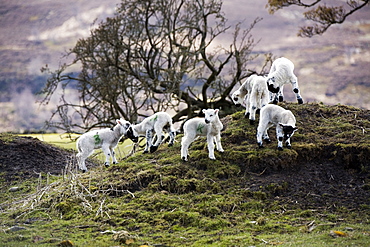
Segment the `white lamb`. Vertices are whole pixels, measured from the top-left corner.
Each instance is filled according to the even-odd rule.
[[[190,145],[195,139],[198,136],[206,136],[208,145],[209,157],[210,159],[215,160],[214,149],[214,142],[216,142],[216,147],[219,152],[224,152],[221,143],[221,130],[223,129],[223,125],[220,120],[218,114],[219,110],[209,109],[203,109],[203,113],[205,114],[205,118],[193,118],[185,122],[184,127],[184,136],[181,143],[181,156],[182,160],[187,161],[188,159],[188,149]]]
[[[127,137],[129,137],[132,141],[137,142],[139,136],[146,136],[146,145],[144,153],[148,153],[149,149],[151,153],[156,151],[162,140],[162,133],[164,129],[169,135],[170,139],[168,146],[172,146],[174,143],[176,133],[173,127],[172,120],[171,116],[167,113],[163,112],[158,112],[153,115],[144,119],[141,123],[135,125],[131,125],[127,132]],[[153,133],[155,133],[157,138],[155,144],[152,143]]]
[[[278,101],[282,102],[284,98],[283,93],[283,88],[285,84],[291,83],[294,94],[295,93],[298,103],[301,104],[304,102],[300,94],[297,78],[293,72],[294,68],[294,64],[287,58],[282,57],[277,59],[273,63],[267,78],[267,85],[270,92],[274,93],[273,97],[274,98],[270,100],[276,105]]]
[[[79,137],[76,144],[78,152],[78,154],[76,155],[79,167],[85,173],[87,170],[85,163],[85,160],[93,153],[94,149],[102,149],[106,158],[105,163],[104,163],[107,168],[110,164],[110,156],[113,160],[113,164],[117,163],[115,156],[114,149],[117,145],[122,136],[126,135],[127,129],[130,127],[131,123],[122,119],[116,120],[116,125],[112,128],[107,128],[99,130],[95,130],[85,133]]]
[[[261,110],[259,124],[257,130],[257,143],[261,149],[263,145],[262,139],[267,142],[271,142],[267,132],[270,127],[274,125],[276,126],[276,133],[278,141],[278,150],[283,150],[283,145],[282,143],[285,138],[287,148],[291,148],[290,138],[293,136],[294,132],[298,129],[295,125],[296,124],[296,120],[292,112],[281,107],[273,104],[267,105]]]
[[[260,109],[269,103],[269,92],[267,88],[266,79],[265,77],[256,75],[251,75],[241,86],[239,89],[232,94],[232,99],[235,105],[240,106],[243,101],[246,100],[246,108],[245,117],[249,117],[252,126],[255,122],[255,117],[256,111]]]

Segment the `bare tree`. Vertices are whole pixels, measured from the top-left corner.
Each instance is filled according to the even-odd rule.
[[[370,0],[347,0],[344,4],[344,1],[336,1],[314,0],[268,0],[267,8],[271,14],[275,13],[276,11],[285,7],[293,6],[294,5],[310,9],[303,13],[304,17],[308,20],[312,21],[316,24],[301,27],[299,31],[298,36],[305,37],[311,37],[315,35],[319,35],[324,33],[331,25],[336,24],[340,24],[344,22],[348,16],[352,15],[357,11],[363,8],[368,6]],[[331,6],[327,6],[327,4],[334,4]]]
[[[65,89],[72,87],[79,89],[80,101],[77,105],[70,102],[63,96],[49,123],[68,132],[102,126],[112,122],[116,118],[122,117],[133,122],[140,117],[159,111],[173,110],[177,114],[172,118],[177,121],[196,115],[200,109],[209,107],[220,108],[227,112],[232,105],[228,95],[237,83],[251,73],[248,69],[248,63],[257,57],[252,51],[255,43],[249,31],[261,20],[257,18],[246,30],[241,28],[241,23],[232,28],[227,25],[227,21],[221,10],[222,0],[123,0],[115,16],[104,21],[91,34],[88,38],[80,39],[67,55],[75,57],[72,63],[65,64],[55,71],[43,68],[50,76],[43,91],[45,95],[44,103],[48,102],[58,87]],[[81,70],[77,72],[76,65],[80,66]],[[62,121],[55,121],[57,115]],[[224,47],[225,39],[229,43]],[[71,117],[72,112],[75,117]]]

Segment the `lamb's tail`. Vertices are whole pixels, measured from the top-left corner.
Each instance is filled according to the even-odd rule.
[[[78,139],[77,142],[77,149],[80,154],[82,151],[81,144],[80,143],[80,139]]]

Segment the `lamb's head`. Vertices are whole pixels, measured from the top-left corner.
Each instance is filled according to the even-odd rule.
[[[276,82],[276,81],[275,77],[268,77],[266,81],[267,82],[268,90],[273,93],[278,93],[280,89],[279,85]]]
[[[125,120],[121,118],[116,120],[117,126],[119,126],[119,131],[120,135],[126,135],[127,133],[128,128],[132,125],[131,124],[130,122]]]
[[[218,118],[218,114],[219,110],[217,109],[203,109],[202,111],[205,115],[205,121],[207,124],[212,122],[216,119]]]
[[[294,126],[286,124],[280,124],[282,123],[278,124],[282,127],[284,136],[284,140],[285,138],[286,140],[293,136],[294,133],[298,128]]]
[[[240,107],[243,102],[244,98],[243,96],[242,98],[241,92],[242,91],[239,90],[235,91],[232,95],[232,99],[234,104],[238,107]]]
[[[131,124],[127,130],[126,136],[132,140],[133,142],[137,143],[139,138],[139,134],[138,133],[132,126]]]

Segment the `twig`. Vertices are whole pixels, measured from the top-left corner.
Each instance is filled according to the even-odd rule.
[[[267,168],[267,166],[261,173],[257,174],[259,176],[263,175]]]
[[[103,205],[105,201],[105,198],[104,198],[100,205],[100,206],[97,211],[95,216],[97,217],[100,212],[101,216],[103,212]]]
[[[262,242],[266,244],[270,243],[269,242],[264,240],[265,239],[261,239]]]

